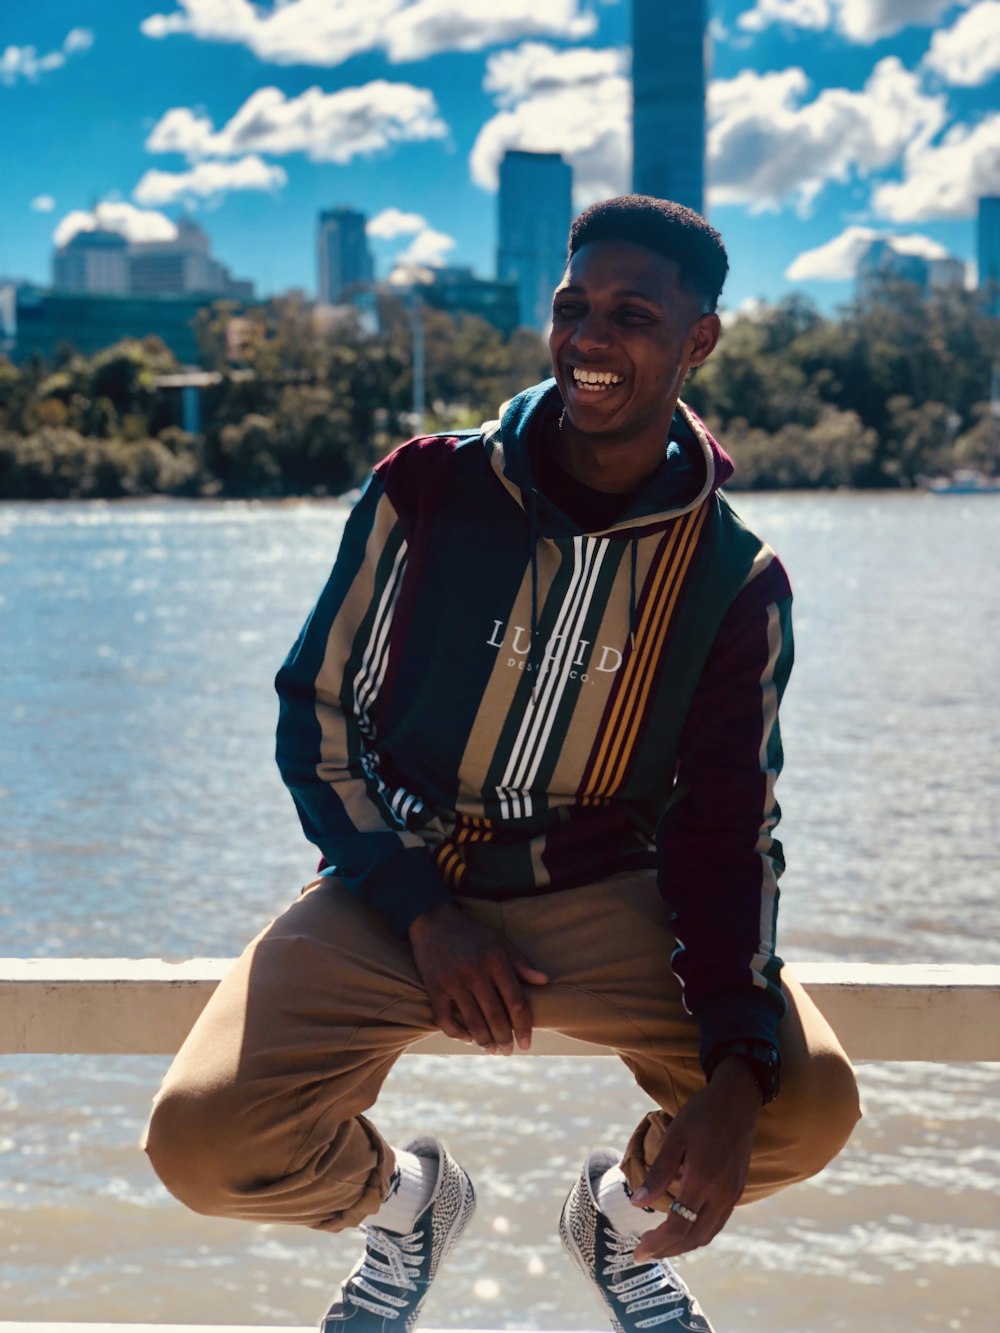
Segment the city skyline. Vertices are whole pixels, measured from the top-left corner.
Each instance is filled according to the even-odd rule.
[[[210,232],[216,254],[265,294],[297,286],[314,293],[318,213],[343,204],[366,214],[378,279],[399,262],[462,264],[487,277],[496,272],[498,167],[506,149],[560,152],[574,171],[574,207],[630,187],[630,6],[621,0],[497,0],[489,6],[451,0],[295,0],[271,12],[238,0],[153,0],[123,9],[107,0],[80,0],[71,7],[40,0],[0,19],[0,91],[7,123],[18,130],[0,144],[4,190],[0,218],[0,275],[47,284],[54,241],[71,233],[98,203],[100,220],[137,240],[164,238],[185,210]],[[724,299],[729,309],[800,290],[828,308],[852,295],[854,266],[874,238],[896,237],[929,260],[951,252],[970,265],[976,259],[976,194],[1000,194],[1000,0],[717,0],[709,6],[713,71],[709,87],[707,212],[731,249],[732,273]]]

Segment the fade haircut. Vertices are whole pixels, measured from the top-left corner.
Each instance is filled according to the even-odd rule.
[[[680,284],[703,302],[704,313],[714,313],[728,270],[728,256],[720,234],[698,213],[675,202],[642,195],[625,195],[599,202],[582,213],[571,223],[568,251],[570,258],[585,244],[600,240],[623,241],[643,246],[678,263]]]

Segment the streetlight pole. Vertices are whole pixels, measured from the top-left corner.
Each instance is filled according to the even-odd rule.
[[[422,298],[418,292],[414,290],[411,295],[410,310],[413,347],[412,369],[413,387],[413,406],[414,430],[417,435],[422,434],[424,429],[425,403],[425,353]]]

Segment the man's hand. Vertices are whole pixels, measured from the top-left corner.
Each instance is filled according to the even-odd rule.
[[[725,1225],[744,1190],[761,1101],[759,1087],[743,1060],[731,1057],[720,1061],[709,1085],[689,1099],[671,1123],[659,1153],[632,1201],[637,1206],[646,1206],[668,1194],[698,1215],[694,1222],[672,1212],[657,1229],[647,1232],[633,1254],[637,1262],[676,1256],[710,1243]]]
[[[425,912],[411,923],[408,933],[418,971],[429,994],[435,1025],[449,1036],[476,1043],[488,1051],[512,1055],[515,1041],[523,1051],[531,1047],[532,1011],[523,984],[544,985],[550,978],[532,966],[522,954],[493,930],[466,917],[456,905],[447,902]]]

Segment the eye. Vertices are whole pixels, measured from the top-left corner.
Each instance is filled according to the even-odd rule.
[[[645,324],[653,322],[654,318],[649,312],[638,308],[626,308],[619,312],[619,319],[624,323],[632,325],[636,325]]]
[[[553,306],[553,316],[558,318],[571,319],[579,318],[585,309],[584,303],[574,300],[557,300]]]

